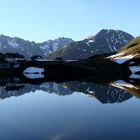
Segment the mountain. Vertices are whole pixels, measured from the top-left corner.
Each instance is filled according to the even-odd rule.
[[[62,37],[54,40],[49,40],[45,42],[41,43],[38,43],[39,48],[43,51],[44,55],[47,56],[52,53],[56,51],[58,49],[62,47],[64,47],[69,44],[75,41],[71,40],[73,39],[67,38]]]
[[[53,40],[49,40],[41,43],[32,42],[19,38],[15,37],[13,38],[8,36],[2,35],[0,35],[0,52],[3,53],[11,52],[14,53],[18,53],[22,55],[27,58],[31,58],[29,57],[36,55],[40,55],[44,57],[46,57],[51,53],[55,51],[59,48],[63,47],[68,44],[73,42],[73,40],[69,38],[64,38],[64,37]]]
[[[55,59],[57,57],[61,57],[64,59],[83,59],[97,54],[110,53],[115,52],[123,46],[125,45],[133,39],[133,36],[125,32],[118,30],[107,30],[103,29],[98,33],[94,36],[92,36],[81,41],[74,42],[72,39],[68,38],[64,38],[64,37],[53,40],[50,40],[40,43],[33,42],[22,39],[21,38],[5,36],[6,35],[0,35],[0,52],[3,53],[11,52],[12,53],[18,53],[22,55],[26,58],[30,58],[32,56],[36,55],[40,55],[47,58],[51,59]]]
[[[106,53],[113,53],[115,52],[132,40],[134,37],[131,35],[125,32],[118,30],[108,30],[104,29],[102,30],[94,36],[92,36],[81,41],[73,42],[66,46],[61,48],[54,52],[49,56],[49,59],[55,59],[56,57],[60,57],[67,60],[68,59],[84,59],[94,55]]]

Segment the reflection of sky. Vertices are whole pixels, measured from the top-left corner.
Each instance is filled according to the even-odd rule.
[[[60,96],[53,94],[49,94],[42,91],[37,91],[34,93],[26,94],[17,98],[14,97],[6,99],[0,102],[0,136],[6,137],[6,135],[10,135],[11,139],[16,137],[24,136],[28,139],[35,138],[44,140],[45,139],[57,140],[62,139],[86,139],[87,137],[90,139],[94,138],[97,139],[106,138],[110,139],[112,138],[116,139],[125,138],[129,138],[133,135],[137,136],[140,129],[140,123],[139,119],[140,117],[140,113],[139,109],[140,101],[134,97],[122,103],[118,104],[102,104],[93,97],[84,96],[78,93],[73,94],[68,96]]]

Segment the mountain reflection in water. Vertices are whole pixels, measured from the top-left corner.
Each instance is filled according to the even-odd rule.
[[[29,81],[24,80],[23,81],[21,77],[9,77],[4,79],[0,79],[0,97],[1,99],[5,99],[13,96],[17,97],[24,94],[32,92],[34,92],[37,90],[41,90],[46,92],[46,94],[49,93],[55,93],[55,94],[64,96],[69,95],[75,93],[75,91],[88,96],[92,96],[94,97],[102,103],[104,104],[107,103],[120,103],[125,101],[129,99],[133,96],[135,96],[139,97],[140,95],[140,87],[139,80],[125,78],[125,80],[115,79],[117,80],[109,80],[108,82],[107,78],[101,79],[96,80],[95,77],[87,77],[83,79],[71,81],[62,81],[59,83],[53,82],[49,82],[46,80],[38,79],[34,80],[37,81],[34,83]]]

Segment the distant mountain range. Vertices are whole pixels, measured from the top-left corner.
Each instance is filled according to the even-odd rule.
[[[120,49],[120,48],[124,46],[134,38],[133,36],[125,32],[118,30],[108,30],[104,29],[102,30],[94,36],[92,36],[81,41],[73,42],[66,46],[58,49],[58,50],[52,53],[49,57],[51,59],[55,59],[56,57],[60,57],[64,59],[64,60],[73,59],[84,59],[94,55],[102,54],[107,53],[111,53],[115,52]]]
[[[100,31],[100,32],[93,36],[91,36],[81,41],[76,41],[75,43],[73,39],[63,37],[54,40],[50,40],[40,43],[33,42],[29,41],[16,37],[13,38],[8,36],[2,35],[0,35],[0,52],[3,53],[8,53],[6,52],[14,53],[18,53],[22,55],[27,58],[30,58],[31,56],[38,55],[51,59],[55,59],[57,57],[61,57],[64,59],[82,59],[98,54],[113,52],[115,52],[123,46],[127,44],[129,42],[134,38],[133,36],[125,32],[118,30],[108,30],[104,29]]]
[[[18,53],[22,55],[27,58],[31,58],[29,57],[36,55],[40,55],[44,57],[48,56],[50,54],[55,51],[59,48],[69,44],[73,42],[73,40],[69,38],[64,38],[64,37],[53,40],[49,40],[42,43],[31,42],[20,38],[15,37],[13,38],[8,36],[2,35],[0,35],[0,52],[3,53],[8,53],[6,52],[13,53]]]

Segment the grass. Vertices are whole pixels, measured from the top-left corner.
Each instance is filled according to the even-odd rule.
[[[124,53],[124,55],[132,55],[136,56],[132,58],[140,59],[140,36],[134,39],[129,43],[125,46],[121,48],[118,52],[120,53]]]
[[[122,51],[126,50],[127,49],[132,48],[136,46],[140,46],[140,36],[136,38],[135,38],[129,43],[120,49],[119,52]]]

